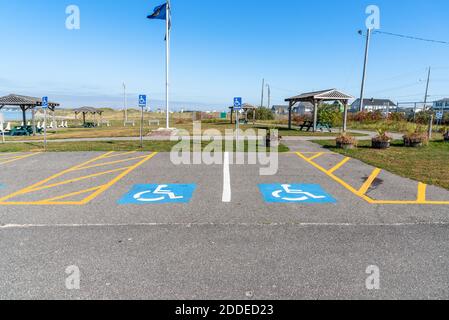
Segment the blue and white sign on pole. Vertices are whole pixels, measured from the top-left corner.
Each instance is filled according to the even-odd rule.
[[[234,109],[238,111],[241,110],[242,106],[242,99],[241,97],[238,97],[234,98]]]
[[[47,109],[48,107],[48,97],[43,97],[42,100],[42,107],[43,109]]]
[[[436,119],[438,120],[442,120],[444,115],[444,112],[442,111],[438,111],[436,114]]]
[[[139,105],[141,108],[145,108],[147,105],[147,96],[145,95],[139,95]]]
[[[43,96],[45,97],[42,97],[42,108],[44,111],[44,149],[46,152],[47,148],[47,112],[49,101],[49,100],[47,96]]]

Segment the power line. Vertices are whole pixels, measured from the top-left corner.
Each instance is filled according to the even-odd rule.
[[[435,43],[449,45],[449,43],[448,41],[444,41],[432,39],[424,38],[416,36],[413,36],[400,34],[388,32],[378,31],[377,30],[372,33],[377,34],[381,34],[386,35],[403,38],[406,39],[420,41]],[[363,37],[364,35],[364,34],[359,32]]]

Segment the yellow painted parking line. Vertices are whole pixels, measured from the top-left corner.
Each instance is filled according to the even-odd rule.
[[[347,183],[343,180],[319,165],[314,162],[301,153],[297,151],[296,155],[300,158],[304,160],[317,169],[325,174],[351,192],[355,195],[362,199],[371,204],[396,205],[449,205],[449,201],[432,201],[426,200],[427,185],[420,183],[418,186],[418,195],[417,200],[375,200],[367,196],[366,193],[380,172],[380,169],[375,169],[374,171],[359,191],[352,186]]]
[[[48,185],[46,184],[69,173],[77,172],[81,170],[97,167],[94,163],[112,156],[124,156],[131,153],[121,154],[115,154],[114,152],[110,152],[65,170],[35,184],[0,199],[0,205],[85,205],[106,191],[130,173],[157,155],[157,153],[154,153],[143,156],[130,159],[114,161],[113,163],[120,163],[125,161],[138,160],[142,160],[132,165],[115,169],[101,172],[76,178],[65,180]],[[90,187],[86,189],[41,200],[33,201],[10,201],[14,198],[35,192],[45,190],[49,190],[55,187],[69,184],[117,172],[121,172],[120,174],[105,184],[100,186]],[[64,199],[83,194],[92,193],[85,198],[79,201],[57,201]],[[100,167],[103,165],[97,165]]]
[[[417,202],[421,203],[425,203],[426,201],[427,185],[422,183],[419,183],[418,187],[418,191]]]
[[[333,173],[335,172],[345,165],[351,158],[347,157],[338,164],[333,168],[328,171],[328,173]]]
[[[311,161],[316,159],[322,156],[323,155],[325,154],[322,152],[321,152],[307,159],[311,160]]]
[[[67,194],[64,195],[51,198],[40,201],[39,203],[43,205],[56,204],[64,204],[60,202],[55,203],[57,202],[56,201],[79,195],[95,191],[99,189],[104,186],[97,186],[92,188],[79,191]]]
[[[29,158],[36,155],[40,154],[42,152],[36,152],[32,153],[19,156],[8,158],[10,159],[0,159],[0,165],[2,165],[14,162],[28,158]]]
[[[143,159],[147,156],[138,156],[140,157],[130,158],[109,162],[102,163],[94,165],[88,166],[83,166],[78,168],[72,171],[77,171],[82,170],[96,168],[104,166],[116,164],[121,163],[128,162],[134,160]]]
[[[376,168],[369,177],[363,185],[359,191],[360,196],[361,195],[365,195],[368,191],[369,189],[372,185],[375,180],[379,175],[381,173],[381,169]]]
[[[65,185],[72,183],[81,181],[96,177],[97,177],[125,170],[131,167],[123,167],[125,168],[120,168],[112,170],[102,172],[85,176],[68,180],[63,181],[61,182],[32,189],[27,192],[21,194],[23,194],[39,191]]]
[[[122,153],[113,154],[109,156],[102,158],[104,159],[108,159],[116,157],[124,156],[134,154],[138,152],[136,151],[132,151],[128,152]]]

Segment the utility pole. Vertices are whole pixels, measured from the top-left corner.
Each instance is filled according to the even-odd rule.
[[[264,98],[265,81],[263,78],[262,83],[262,87],[261,102],[261,108],[263,108]]]
[[[271,98],[271,89],[269,84],[265,85],[267,86],[268,92],[268,107],[270,110]]]
[[[426,89],[424,100],[424,106],[423,111],[426,111],[427,103],[428,94],[430,79],[431,71],[431,67],[429,67],[427,80]]]
[[[362,112],[364,109],[363,101],[364,97],[365,82],[366,80],[367,66],[369,54],[369,49],[371,34],[371,29],[368,29],[367,32],[366,43],[365,54],[363,72],[361,88],[360,101],[360,111]],[[363,35],[362,31],[359,31],[359,34]]]
[[[126,126],[128,122],[128,116],[127,107],[126,90],[126,85],[127,84],[123,83],[124,97],[124,126]]]

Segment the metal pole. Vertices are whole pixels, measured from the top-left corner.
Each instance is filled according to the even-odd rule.
[[[369,54],[369,49],[371,33],[371,29],[368,29],[367,31],[366,44],[364,62],[363,72],[361,88],[360,101],[360,111],[363,111],[364,109],[363,101],[364,97],[365,82],[366,80],[367,66]]]
[[[140,148],[143,148],[143,132],[144,116],[144,109],[142,106],[141,110],[141,114],[140,129]]]
[[[168,129],[170,128],[169,117],[169,69],[170,49],[169,45],[170,39],[170,15],[171,17],[170,11],[171,13],[170,1],[167,0],[166,15],[166,128]]]
[[[423,111],[426,111],[427,102],[428,94],[430,79],[431,71],[431,67],[429,67],[428,74],[427,83],[426,85],[426,89],[424,101],[424,106]]]
[[[44,149],[46,152],[47,148],[47,108],[44,108]]]
[[[124,93],[124,126],[125,124],[125,127],[128,122],[128,116],[127,107],[126,90],[126,85],[127,84],[123,83]]]
[[[261,108],[263,108],[264,98],[265,81],[264,79],[263,79],[262,83],[262,87],[261,100]]]
[[[270,110],[271,96],[271,89],[269,84],[267,84],[268,94],[268,107]]]

